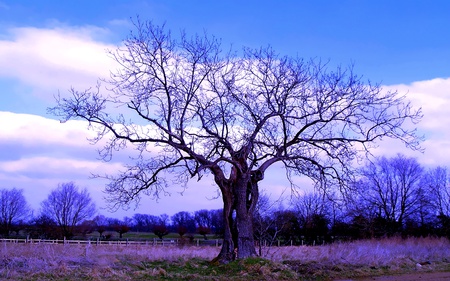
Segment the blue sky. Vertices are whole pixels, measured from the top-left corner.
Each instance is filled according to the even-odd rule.
[[[450,35],[450,1],[218,1],[5,1],[0,0],[0,128],[0,188],[23,188],[28,201],[37,211],[39,203],[58,182],[73,181],[89,189],[99,206],[103,206],[101,189],[104,183],[88,179],[91,171],[112,172],[120,167],[120,159],[106,164],[97,161],[95,149],[86,140],[87,133],[83,123],[61,124],[46,113],[46,108],[54,104],[53,95],[66,93],[71,86],[82,89],[95,85],[97,78],[106,76],[114,64],[105,55],[105,49],[114,49],[132,28],[129,19],[138,15],[159,24],[165,23],[176,35],[181,29],[190,34],[207,32],[221,38],[224,46],[232,45],[237,51],[243,46],[256,48],[270,45],[281,54],[329,61],[329,67],[354,64],[356,72],[368,80],[381,83],[385,89],[395,89],[406,94],[416,107],[422,107],[425,117],[418,129],[428,138],[424,143],[425,153],[419,154],[405,150],[397,143],[384,142],[376,152],[385,155],[401,152],[418,158],[425,165],[450,165],[450,146],[447,141],[450,116],[447,110],[450,105]],[[215,189],[209,181],[190,187],[181,198],[175,186],[172,196],[156,203],[146,199],[136,212],[158,213],[220,207],[220,200],[206,200],[217,195]],[[275,171],[264,188],[278,190],[282,189],[279,171]],[[119,216],[136,211],[113,214]]]

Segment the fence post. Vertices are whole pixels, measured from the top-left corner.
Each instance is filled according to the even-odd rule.
[[[197,248],[199,245],[199,239],[197,239]]]

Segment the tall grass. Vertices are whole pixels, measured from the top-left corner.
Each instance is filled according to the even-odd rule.
[[[150,268],[147,263],[158,262],[165,264],[185,262],[192,260],[211,260],[218,254],[220,247],[190,247],[138,245],[69,245],[47,244],[24,244],[2,243],[0,247],[0,280],[44,280],[48,279],[85,280],[132,280],[139,279],[136,274],[148,274]],[[445,239],[422,238],[424,239],[388,239],[359,241],[348,243],[340,243],[322,246],[279,247],[265,248],[263,257],[277,263],[290,264],[286,261],[304,264],[313,263],[331,266],[346,266],[391,267],[413,266],[417,264],[432,264],[442,262],[450,263],[450,241]]]
[[[286,260],[300,260],[306,262],[312,262],[310,261],[338,264],[346,263],[347,264],[358,265],[381,266],[390,265],[395,262],[407,260],[422,262],[432,261],[446,259],[450,260],[450,240],[443,238],[411,238],[407,239],[395,238],[372,240],[364,240],[352,242],[336,243],[330,245],[310,247],[311,246],[271,248],[265,255],[265,258],[280,262]]]

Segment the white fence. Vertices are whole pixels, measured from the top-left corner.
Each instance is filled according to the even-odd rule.
[[[52,240],[40,239],[0,239],[0,242],[7,243],[13,243],[48,244],[67,244],[90,245],[146,245],[159,246],[182,245],[211,246],[221,246],[223,240],[217,239],[210,240],[194,239],[193,241],[176,239],[164,239],[142,240],[76,240],[70,240],[66,239],[60,240],[56,239]]]

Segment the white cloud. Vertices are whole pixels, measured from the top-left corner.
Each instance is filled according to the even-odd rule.
[[[422,130],[426,131],[429,133],[443,135],[447,137],[450,136],[450,131],[443,129],[445,128],[449,128],[450,122],[450,96],[450,78],[445,79],[439,78],[430,80],[415,82],[409,85],[395,85],[388,87],[391,89],[397,89],[400,93],[407,92],[407,96],[415,106],[423,108],[424,117],[419,126]]]
[[[119,170],[123,167],[120,163],[105,163],[98,161],[93,161],[70,159],[60,159],[49,157],[44,157],[32,157],[11,161],[0,162],[0,170],[6,173],[17,174],[28,174],[39,175],[39,177],[56,178],[60,178],[69,177],[65,180],[70,180],[70,177],[78,178],[83,177],[88,178],[91,173],[103,174]]]
[[[421,145],[425,149],[424,153],[417,152],[406,148],[404,144],[398,141],[386,139],[380,142],[380,147],[374,151],[376,155],[381,155],[392,156],[398,153],[402,153],[417,158],[423,165],[432,166],[442,165],[450,167],[450,78],[445,79],[439,78],[435,79],[415,82],[408,85],[404,84],[385,86],[384,90],[396,90],[401,94],[406,94],[407,98],[415,108],[421,108],[424,116],[422,120],[416,125],[419,135],[424,134],[425,140]]]
[[[8,188],[15,187],[23,189],[26,197],[34,209],[38,211],[40,202],[44,200],[50,191],[62,182],[74,181],[78,186],[87,187],[98,206],[102,208],[106,207],[103,190],[106,183],[105,180],[95,179],[90,179],[92,173],[102,175],[108,174],[113,175],[123,168],[122,160],[127,162],[130,151],[123,151],[119,157],[114,157],[111,162],[103,162],[97,158],[95,149],[86,138],[94,136],[93,132],[87,130],[87,123],[80,121],[70,121],[63,124],[58,121],[34,115],[5,112],[0,112],[0,122],[2,129],[0,136],[0,188]],[[126,215],[131,216],[136,212],[156,214],[165,213],[172,214],[176,211],[221,208],[221,199],[207,200],[214,198],[217,194],[212,180],[206,177],[200,182],[192,181],[182,197],[179,193],[184,189],[179,186],[172,186],[167,191],[172,195],[157,202],[143,195],[140,207],[136,210],[132,208],[128,212],[120,211],[116,214],[108,214],[105,210],[101,211],[108,216],[120,217]]]
[[[9,30],[10,39],[0,41],[0,76],[15,78],[28,85],[36,88],[35,93],[39,94],[41,98],[52,100],[56,89],[66,92],[72,86],[83,89],[93,86],[99,77],[107,77],[110,70],[115,70],[115,63],[106,53],[107,49],[115,50],[116,46],[106,44],[96,41],[94,37],[98,34],[103,35],[106,31],[97,27],[89,27],[41,29],[31,27],[15,28]]]
[[[49,119],[40,116],[27,114],[19,114],[8,112],[0,112],[0,124],[2,124],[2,131],[0,135],[0,142],[19,142],[26,146],[56,145],[79,146],[85,146],[89,143],[87,139],[95,136],[95,133],[87,130],[87,123],[80,121],[69,121],[65,123],[61,123],[57,120]]]

